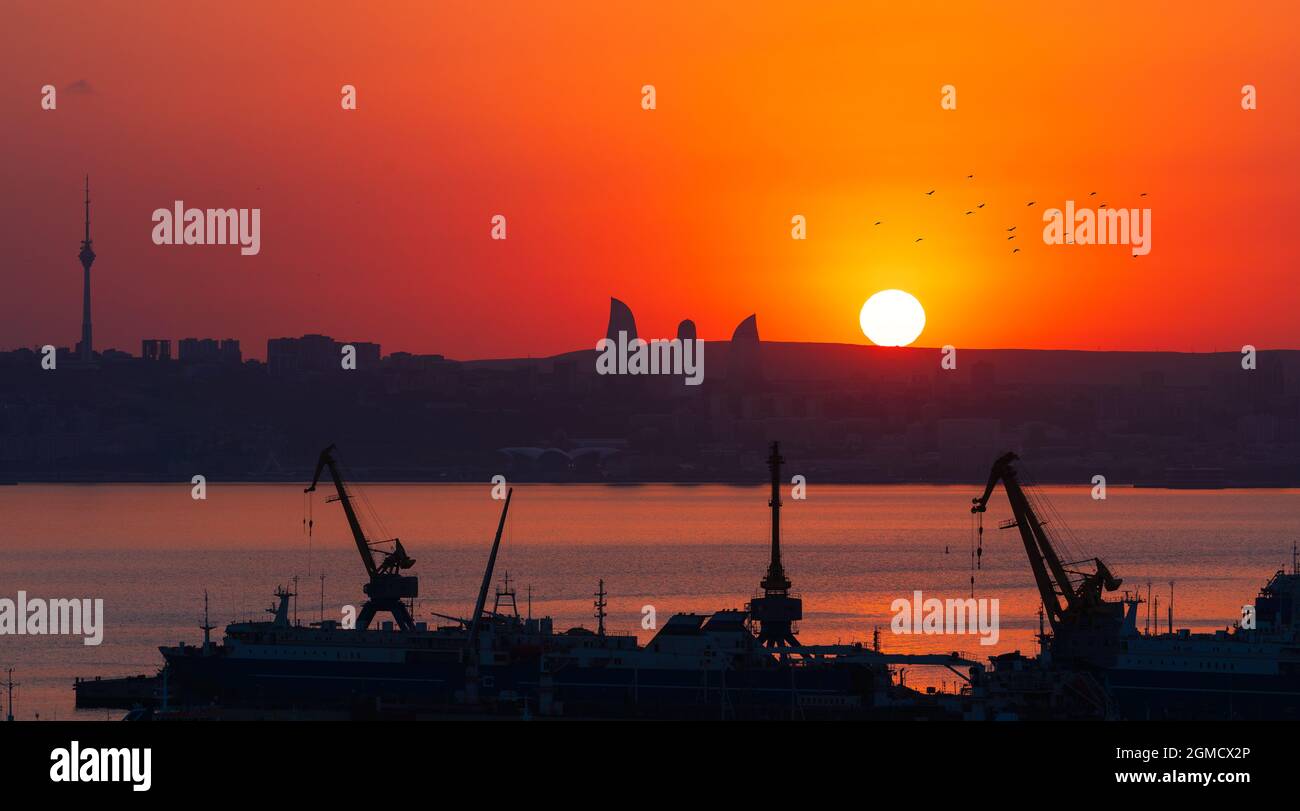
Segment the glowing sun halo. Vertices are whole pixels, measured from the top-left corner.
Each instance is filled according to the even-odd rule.
[[[865,335],[875,344],[881,346],[907,346],[916,340],[923,331],[926,320],[925,311],[917,298],[906,292],[895,289],[887,289],[874,294],[864,304],[860,313],[860,325]]]

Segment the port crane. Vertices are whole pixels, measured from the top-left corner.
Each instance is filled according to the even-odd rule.
[[[484,613],[487,591],[492,578],[513,491],[510,487],[507,492],[494,540],[477,598],[473,617],[468,627],[468,633],[466,643],[466,650],[472,653],[477,643],[478,631]],[[497,610],[493,609],[493,616],[497,616]],[[506,588],[509,589],[507,573],[507,581]],[[515,614],[516,618],[518,613],[516,608]],[[513,604],[513,594],[511,598]]]
[[[1044,608],[1055,637],[1054,652],[1062,658],[1082,658],[1094,662],[1112,657],[1124,622],[1125,601],[1115,602],[1105,600],[1102,593],[1118,590],[1123,580],[1114,576],[1100,558],[1065,563],[1061,560],[1049,534],[1019,480],[1014,463],[1020,458],[1009,451],[994,461],[984,493],[972,501],[971,513],[983,515],[996,486],[1001,483],[1005,489],[1014,518],[1001,524],[1002,529],[1016,528],[1021,536]],[[1071,567],[1091,565],[1091,571],[1080,571]]]
[[[377,612],[391,613],[398,628],[403,631],[415,631],[415,623],[403,599],[418,597],[418,577],[401,573],[414,565],[415,560],[409,557],[399,539],[372,541],[366,537],[341,474],[335,455],[336,447],[332,444],[321,452],[311,484],[303,492],[314,492],[324,470],[328,469],[338,495],[327,500],[340,502],[369,578],[363,589],[368,598],[358,616],[356,626],[357,630],[365,631]],[[375,548],[390,543],[394,546],[376,563]]]

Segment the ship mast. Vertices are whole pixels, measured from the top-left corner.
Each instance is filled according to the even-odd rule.
[[[786,575],[781,561],[780,544],[780,491],[781,477],[780,468],[784,460],[780,455],[778,442],[773,442],[768,460],[770,472],[771,543],[769,567],[760,585],[764,596],[754,598],[748,607],[751,620],[759,624],[758,639],[762,646],[775,648],[800,646],[794,635],[793,623],[802,619],[802,600],[790,595],[791,582]]]
[[[204,595],[204,618],[203,623],[200,627],[204,634],[204,639],[202,651],[205,655],[209,653],[211,648],[210,631],[216,627],[210,624],[209,615],[209,599],[208,592],[205,588]]]

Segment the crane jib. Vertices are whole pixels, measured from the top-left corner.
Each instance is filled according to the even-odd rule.
[[[1013,463],[1019,460],[1015,453],[1009,451],[995,461],[982,495],[972,500],[972,513],[983,514],[993,491],[999,483],[1003,484],[1014,518],[999,523],[999,528],[1019,530],[1046,613],[1055,629],[1068,616],[1091,610],[1101,603],[1100,591],[1115,591],[1121,581],[1113,576],[1098,557],[1085,561],[1093,564],[1093,572],[1075,572],[1066,568],[1045,528],[1047,521],[1041,519],[1019,481]],[[1042,500],[1042,493],[1034,497]]]
[[[334,454],[335,446],[331,445],[321,452],[312,482],[305,492],[314,492],[323,472],[328,469],[338,494],[335,498],[343,507],[348,524],[370,581],[363,588],[368,597],[357,619],[357,629],[364,631],[377,612],[389,612],[401,630],[408,631],[415,629],[414,619],[403,599],[418,597],[418,578],[401,574],[401,570],[409,568],[416,562],[408,556],[398,539],[391,539],[395,549],[386,555],[381,564],[376,564],[372,544],[366,537],[352,503]]]

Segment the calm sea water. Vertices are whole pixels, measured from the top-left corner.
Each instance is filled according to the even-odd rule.
[[[298,485],[210,485],[206,501],[193,501],[188,485],[25,485],[0,488],[0,597],[103,598],[107,625],[102,646],[84,646],[79,638],[0,636],[0,667],[15,667],[17,717],[104,719],[105,712],[73,710],[73,677],[153,673],[160,663],[157,645],[199,641],[203,591],[209,591],[213,623],[264,615],[275,587],[298,577],[298,619],[315,622],[322,609],[320,575],[324,573],[324,616],[337,619],[343,604],[360,604],[363,571],[340,506],[317,494],[309,504]],[[592,599],[600,577],[608,593],[608,628],[649,637],[640,627],[643,606],[654,605],[660,624],[673,612],[742,607],[766,570],[769,516],[765,487],[681,486],[524,485],[516,487],[496,571],[517,585],[520,611],[541,615],[554,616],[558,627],[594,626]],[[1033,653],[1039,602],[1018,533],[996,528],[1011,513],[1000,491],[990,503],[981,570],[975,573],[975,596],[1000,599],[1002,636],[996,646],[980,647],[977,636],[897,636],[890,633],[890,602],[918,590],[938,598],[970,596],[971,501],[979,486],[812,486],[805,501],[786,500],[782,515],[785,567],[806,607],[800,635],[805,642],[868,641],[879,626],[885,650],[929,652],[960,650],[977,658],[1017,648]],[[1111,488],[1105,501],[1092,501],[1089,486],[1043,488],[1061,518],[1049,527],[1067,539],[1078,556],[1102,555],[1129,588],[1154,581],[1162,615],[1173,579],[1176,626],[1208,631],[1229,624],[1273,571],[1289,564],[1291,543],[1300,538],[1300,490],[1167,491]],[[471,610],[500,510],[487,485],[368,485],[360,488],[391,536],[401,537],[421,579],[417,619],[431,619],[429,612],[466,616]],[[302,523],[309,506],[316,524],[309,542]]]

